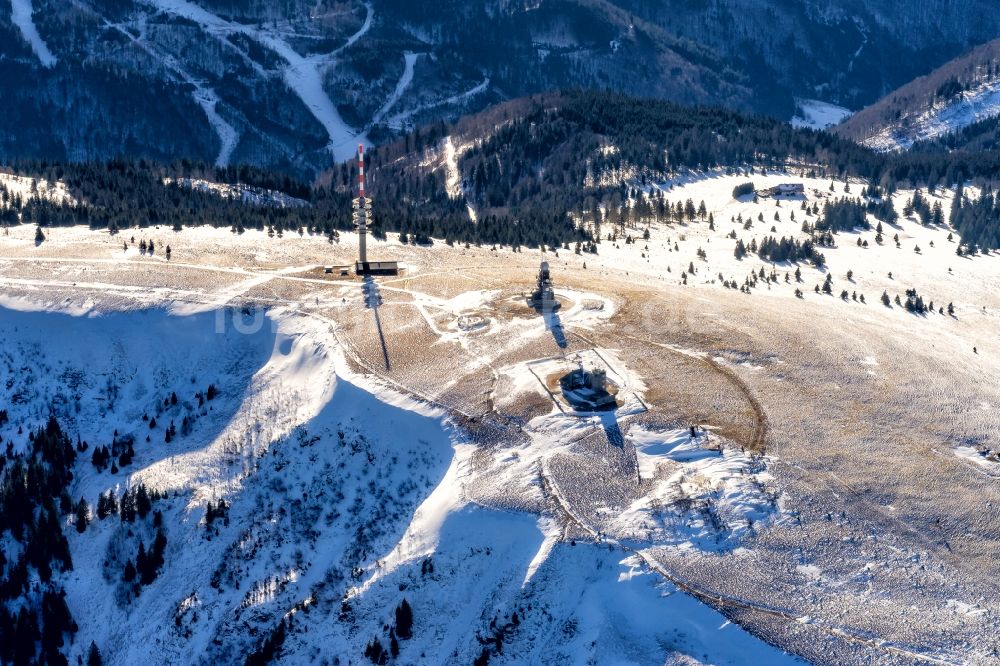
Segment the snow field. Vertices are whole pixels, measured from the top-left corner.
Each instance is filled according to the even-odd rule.
[[[289,638],[283,660],[302,664],[322,655],[358,656],[406,589],[418,621],[418,636],[403,645],[404,655],[474,658],[481,648],[474,636],[488,633],[490,616],[529,604],[573,614],[581,632],[564,650],[539,652],[541,638],[552,631],[548,613],[522,612],[526,628],[512,637],[511,660],[527,654],[546,663],[613,655],[627,641],[633,660],[662,654],[661,641],[637,638],[655,624],[655,634],[676,636],[675,650],[741,664],[717,638],[734,636],[760,654],[784,656],[734,627],[718,635],[716,614],[676,593],[664,597],[649,577],[615,564],[623,556],[580,544],[581,559],[567,557],[550,518],[471,505],[463,490],[476,471],[469,461],[474,449],[441,420],[444,413],[376,385],[351,371],[323,321],[276,309],[269,311],[194,309],[183,315],[155,309],[112,313],[96,307],[65,315],[40,302],[8,299],[0,312],[8,366],[37,365],[40,371],[23,373],[7,393],[16,396],[11,423],[41,424],[48,400],[71,431],[95,446],[110,441],[114,430],[136,436],[136,460],[117,474],[95,471],[84,454],[73,494],[95,503],[98,493],[141,483],[168,495],[153,507],[162,511],[168,537],[167,564],[158,579],[133,599],[117,583],[116,572],[141,540],[152,541],[148,525],[125,526],[114,517],[93,523],[82,536],[69,529],[75,568],[65,580],[70,606],[86,639],[70,655],[96,640],[109,663],[185,661],[206,657],[226,662],[256,645],[251,633],[268,630],[288,612],[309,632]],[[549,579],[581,576],[589,581],[576,612]],[[228,525],[207,528],[203,519],[205,503],[221,498],[230,504]],[[161,441],[166,422],[193,417],[193,429],[168,444]],[[465,293],[447,302],[456,312],[483,303],[490,294]],[[193,393],[211,381],[220,396],[198,408]],[[352,620],[337,622],[341,592],[346,592]],[[349,562],[364,572],[354,586],[345,577]],[[417,573],[426,558],[434,561],[435,575]],[[22,443],[8,423],[3,439]],[[151,429],[141,415],[155,416],[159,424]],[[178,405],[161,402],[176,391]],[[625,592],[628,602],[610,603]],[[675,616],[677,603],[690,610]]]
[[[955,516],[976,537],[990,534],[991,511],[969,499],[993,496],[978,465],[953,454],[966,436],[990,443],[990,405],[998,404],[988,379],[997,368],[989,340],[996,336],[996,256],[959,259],[946,228],[923,227],[911,219],[887,228],[881,248],[873,243],[874,232],[839,233],[824,271],[802,264],[804,299],[795,298],[794,266],[776,266],[779,282],[759,286],[749,296],[718,284],[718,273],[739,283],[751,271],[773,268],[755,256],[735,260],[730,230],[748,243],[751,237],[801,235],[801,201],[733,201],[731,189],[748,179],[760,187],[781,182],[806,182],[808,203],[829,198],[829,181],[794,174],[700,175],[661,184],[671,201],[704,198],[717,229],[706,222],[652,227],[649,242],[601,242],[598,255],[489,252],[488,248],[402,247],[394,239],[373,246],[412,267],[410,275],[380,282],[383,321],[411,326],[388,338],[394,368],[383,377],[357,378],[333,363],[337,377],[330,406],[352,394],[345,377],[394,404],[388,386],[416,387],[429,398],[443,398],[445,389],[477,406],[493,370],[500,376],[492,391],[498,411],[523,414],[502,445],[463,450],[467,443],[448,437],[427,467],[429,484],[407,494],[399,518],[381,518],[388,531],[372,540],[358,578],[330,574],[332,593],[316,592],[308,639],[295,634],[290,661],[308,661],[344,644],[355,656],[391,617],[392,608],[406,595],[420,618],[435,614],[440,599],[467,599],[478,620],[427,620],[428,641],[461,636],[476,626],[486,635],[496,613],[508,617],[565,552],[578,553],[588,537],[559,523],[565,519],[551,504],[558,491],[578,519],[644,552],[683,578],[718,592],[764,604],[777,600],[812,620],[798,628],[764,624],[764,633],[813,656],[824,651],[834,663],[863,663],[874,656],[899,659],[876,647],[815,640],[817,627],[860,633],[919,654],[936,654],[945,661],[985,664],[996,608],[976,573],[979,554],[967,555],[970,544],[918,516]],[[14,308],[23,294],[86,313],[118,291],[147,304],[175,298],[174,311],[205,310],[206,316],[231,299],[292,304],[305,313],[315,301],[346,350],[371,337],[371,309],[364,309],[359,283],[314,276],[313,267],[351,258],[355,240],[345,235],[339,245],[289,234],[282,240],[224,230],[163,231],[176,249],[170,266],[154,258],[121,257],[120,239],[81,229],[52,229],[51,240],[35,248],[31,229],[13,228],[3,240],[2,281]],[[542,397],[537,378],[498,370],[558,354],[549,321],[526,309],[518,290],[528,289],[540,258],[551,261],[563,309],[558,314],[574,350],[617,349],[620,369],[642,367],[648,385],[660,360],[637,358],[634,339],[649,337],[671,352],[710,358],[745,379],[765,407],[772,429],[764,462],[740,458],[738,445],[714,450],[711,415],[706,446],[686,447],[684,425],[627,417],[618,424],[624,446],[610,445],[608,422],[551,416],[552,402]],[[205,494],[228,491],[234,498],[278,482],[279,490],[232,509],[233,523],[252,525],[250,536],[226,532],[225,541],[245,545],[224,598],[227,609],[198,611],[220,619],[214,634],[235,646],[248,625],[262,629],[327,576],[324,571],[345,570],[340,540],[324,542],[324,560],[308,545],[303,559],[323,560],[305,571],[280,535],[296,532],[276,512],[280,503],[301,498],[298,488],[285,491],[289,465],[307,464],[281,453],[287,444],[313,439],[311,425],[301,441],[295,427],[267,450],[280,453],[227,460]],[[287,363],[321,375],[325,364],[304,354],[312,340],[328,338],[274,310],[280,324],[274,339],[263,338],[253,374],[270,365],[276,377]],[[893,295],[912,285],[936,306],[954,301],[958,318],[908,313],[877,302],[883,288]],[[512,662],[538,654],[544,628],[562,626],[528,614],[521,624],[536,628],[504,638]],[[735,539],[722,538],[708,517],[661,510],[680,488],[694,505],[709,499]],[[342,592],[352,587],[354,620],[330,630]],[[699,391],[697,375],[658,376],[643,394],[661,395],[662,382],[690,382]],[[264,369],[258,386],[268,402],[286,395]],[[302,333],[291,351],[306,358],[284,361],[277,335]],[[331,493],[342,475],[334,469],[307,485]],[[457,323],[461,316],[480,316],[487,326],[464,331]],[[842,288],[866,294],[867,305],[836,298]],[[833,275],[835,296],[817,295],[811,288]],[[459,662],[475,657],[479,642],[461,642]],[[351,505],[351,489],[368,488],[355,476],[340,489]],[[474,531],[454,515],[466,511],[485,531]],[[201,446],[220,443],[208,420]],[[604,621],[612,637],[631,616]],[[186,478],[206,479],[194,456]],[[500,573],[487,558],[511,552]],[[680,272],[694,262],[697,272],[682,286]],[[421,575],[424,558],[435,560],[435,574]],[[984,611],[964,615],[948,599]],[[764,621],[751,615],[739,618],[757,631]],[[465,542],[453,533],[449,521],[471,534]],[[686,657],[713,664],[692,646]],[[717,396],[709,392],[706,411],[719,409]],[[240,414],[268,414],[241,402]],[[616,480],[633,465],[631,486]],[[591,654],[611,659],[600,640]],[[202,588],[200,608],[216,591]],[[777,512],[772,507],[773,488],[781,490]],[[753,220],[749,231],[729,217]],[[947,213],[950,194],[936,193]],[[516,544],[494,534],[516,532]],[[364,503],[359,517],[382,505]],[[359,430],[345,427],[347,446]]]
[[[28,42],[43,66],[47,68],[53,67],[57,64],[58,60],[52,53],[38,31],[33,20],[33,11],[32,0],[11,0],[11,20],[20,30],[24,39]]]
[[[44,179],[40,180],[8,173],[0,173],[0,184],[12,195],[19,195],[24,201],[34,196],[57,203],[63,203],[67,205],[72,205],[76,203],[63,182],[50,183]],[[34,182],[35,188],[31,188]]]
[[[794,127],[823,130],[843,122],[852,113],[849,109],[818,100],[798,99],[796,101],[799,113],[790,121]]]

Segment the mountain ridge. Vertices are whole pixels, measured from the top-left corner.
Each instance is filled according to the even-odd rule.
[[[932,143],[980,122],[984,122],[1000,114],[1000,39],[996,39],[973,50],[910,82],[868,107],[859,111],[831,131],[878,150],[888,151],[909,149],[919,142]]]
[[[0,139],[0,160],[31,158],[86,160],[117,158],[190,159],[226,164],[248,163],[309,177],[348,155],[356,139],[381,144],[427,122],[452,119],[503,100],[554,89],[588,87],[763,113],[787,120],[796,113],[796,98],[822,100],[855,109],[1000,30],[1000,21],[978,0],[951,11],[944,36],[931,28],[928,16],[940,16],[944,0],[927,0],[904,21],[888,21],[899,4],[893,0],[847,0],[839,7],[814,0],[799,8],[773,0],[672,3],[666,7],[643,0],[547,0],[531,3],[492,0],[477,6],[448,1],[418,9],[401,0],[244,3],[201,0],[81,0],[69,8],[55,0],[17,0],[18,22],[0,8],[0,58],[11,104],[0,110],[0,122],[10,129]],[[893,48],[907,57],[884,57]]]

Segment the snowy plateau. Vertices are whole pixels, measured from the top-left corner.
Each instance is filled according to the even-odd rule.
[[[822,268],[734,257],[735,238],[801,237],[808,206],[864,189],[863,181],[835,182],[790,170],[750,174],[686,173],[639,191],[704,202],[713,219],[651,225],[648,238],[604,240],[598,254],[400,243],[395,234],[370,244],[369,253],[405,263],[404,275],[363,280],[324,272],[357,256],[356,239],[198,228],[130,228],[113,235],[80,227],[49,228],[40,243],[29,225],[6,228],[0,240],[0,433],[5,447],[29,448],[28,436],[54,415],[80,449],[69,494],[95,508],[101,495],[143,487],[155,495],[156,520],[90,516],[84,532],[65,522],[73,569],[57,573],[77,627],[63,649],[73,664],[95,644],[108,664],[237,664],[279,635],[276,664],[370,664],[375,646],[404,664],[996,664],[1000,608],[997,591],[1000,368],[1000,256],[957,256],[955,230],[901,215],[879,244],[874,229],[838,233]],[[618,392],[616,410],[580,413],[558,395],[559,377],[578,365],[603,368]],[[150,548],[157,528],[167,536],[162,567],[151,583],[129,586],[121,573],[141,543]],[[525,301],[543,259],[551,264],[558,311],[537,313]],[[734,187],[751,179],[759,190],[786,182],[802,184],[802,194],[733,198]],[[130,461],[109,467],[91,464],[93,451],[123,440],[135,449]],[[909,289],[935,304],[921,315],[880,299]],[[141,239],[172,247],[171,259],[133,249]],[[949,211],[953,189],[923,194]],[[245,196],[222,185],[191,183],[226,196]],[[43,183],[44,196],[69,196],[59,184]],[[892,201],[900,213],[913,192],[900,191]]]

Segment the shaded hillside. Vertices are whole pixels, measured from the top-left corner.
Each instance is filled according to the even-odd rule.
[[[572,92],[517,100],[462,119],[453,126],[433,125],[372,152],[370,178],[383,215],[405,229],[406,221],[429,217],[469,221],[469,207],[480,220],[494,216],[524,220],[592,207],[586,202],[626,198],[629,187],[658,182],[682,170],[809,164],[816,173],[838,178],[848,174],[868,178],[891,188],[899,184],[951,183],[970,177],[993,179],[1000,173],[1000,158],[995,152],[884,156],[829,133],[794,129],[786,124],[763,116],[747,116],[716,108],[694,108],[606,93]],[[344,190],[352,180],[350,164],[329,173],[324,181]]]
[[[653,0],[620,0],[616,3],[677,36],[683,36],[724,57],[731,66],[748,76],[755,94],[755,110],[791,114],[791,97],[818,98],[852,109],[863,107],[892,90],[969,49],[1000,34],[1000,28],[991,6],[985,3],[890,0],[856,0],[784,2],[769,0],[727,0],[679,2],[660,2]]]
[[[1000,150],[1000,115],[971,124],[939,138],[914,143],[910,150],[916,152],[928,152],[962,150],[970,152]]]
[[[988,0],[903,2],[895,0],[742,1],[560,0],[414,3],[397,0],[284,0],[277,2],[222,0],[32,0],[35,42],[15,23],[7,5],[0,7],[0,59],[5,65],[5,100],[11,102],[0,115],[7,130],[0,145],[0,161],[35,158],[83,161],[113,157],[203,160],[221,165],[251,163],[308,178],[346,156],[359,139],[382,144],[428,122],[449,121],[505,100],[549,90],[589,88],[792,118],[797,103],[817,98],[855,109],[1000,32],[1000,18]]]
[[[691,171],[802,166],[818,177],[842,178],[848,175],[864,177],[891,191],[898,186],[946,185],[970,179],[985,183],[1000,179],[1000,153],[993,151],[883,155],[828,133],[797,129],[778,120],[709,107],[690,107],[611,93],[565,92],[514,100],[466,117],[451,126],[436,122],[368,153],[369,192],[375,199],[375,233],[398,232],[416,243],[435,238],[449,241],[520,246],[590,244],[594,238],[595,210],[618,216],[639,187],[652,190],[646,218],[666,220],[671,216],[663,190],[653,186]],[[239,230],[252,228],[328,235],[351,229],[350,200],[355,196],[356,162],[343,162],[310,186],[276,172],[250,168],[214,168],[201,163],[181,162],[167,165],[114,161],[105,163],[71,164],[29,162],[18,166],[20,174],[65,183],[73,202],[63,203],[28,195],[7,196],[12,205],[2,212],[4,223],[33,223],[43,227],[78,223],[115,230],[139,224],[181,226],[208,224]],[[178,178],[241,184],[284,192],[312,204],[292,207],[273,204],[281,197],[265,197],[246,202],[206,190],[165,183]]]
[[[833,130],[836,134],[859,141],[879,150],[905,149],[920,141],[936,141],[992,116],[1000,115],[1000,38],[977,48],[894,91],[874,104],[856,113]],[[951,141],[953,147],[960,144]]]

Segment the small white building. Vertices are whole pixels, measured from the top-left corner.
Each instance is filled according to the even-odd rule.
[[[771,187],[758,190],[754,193],[760,197],[789,196],[802,195],[805,191],[804,184],[800,183],[781,183]]]

